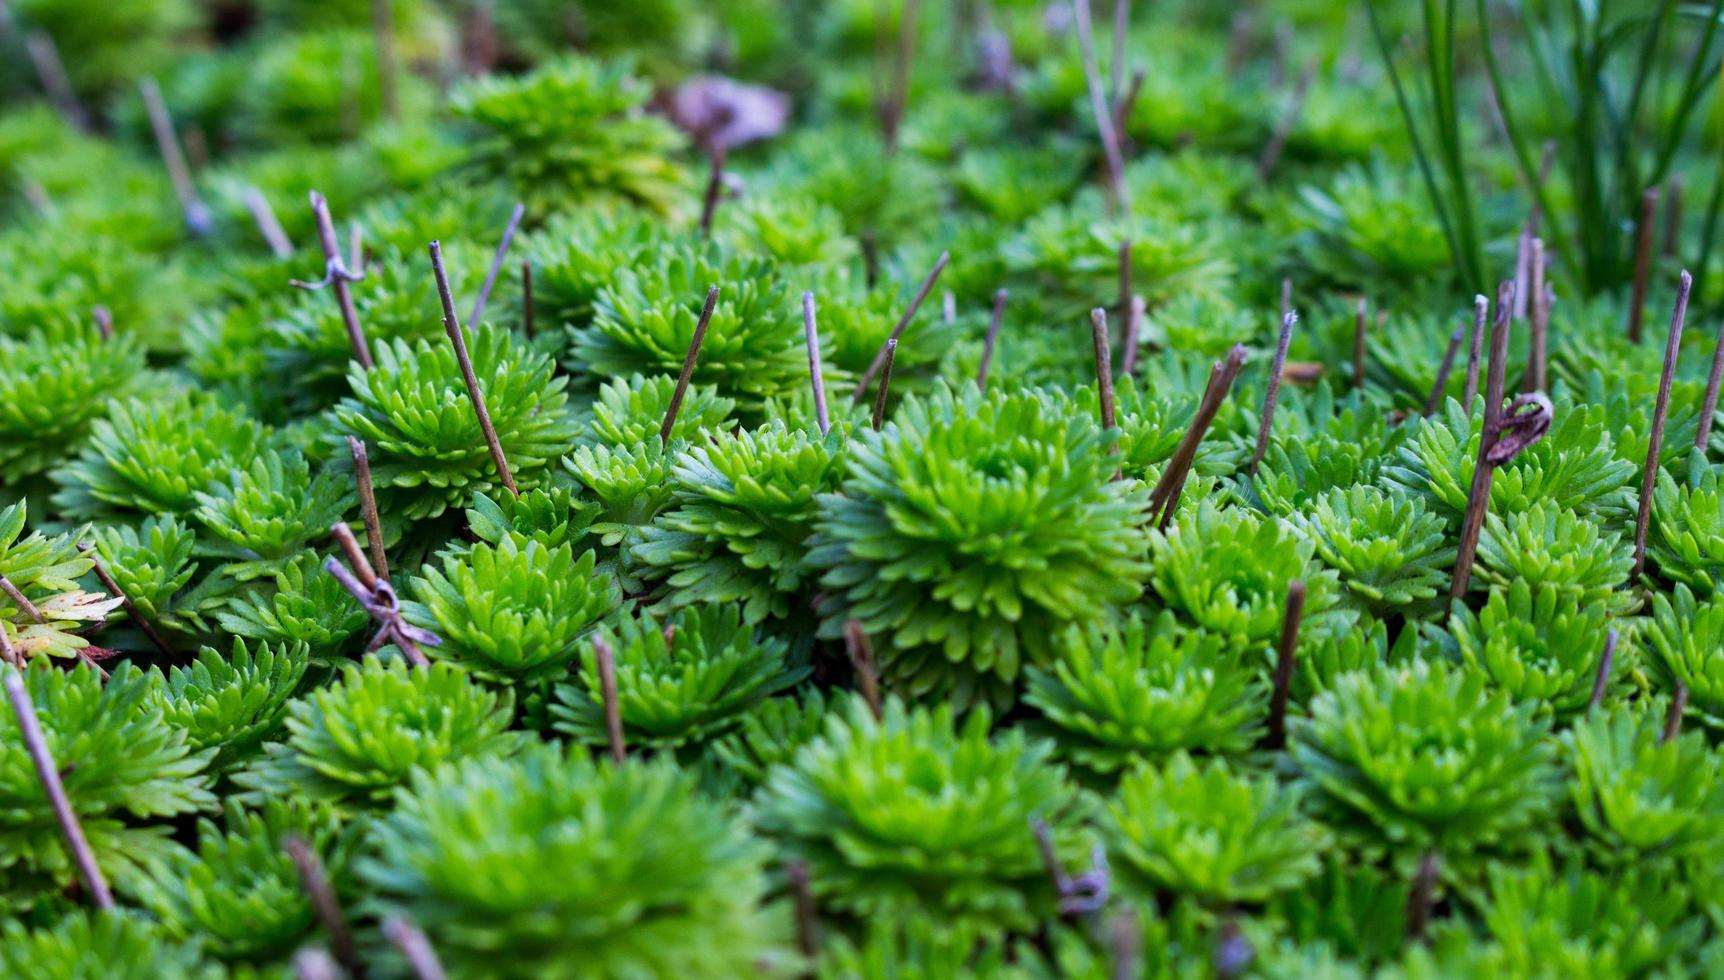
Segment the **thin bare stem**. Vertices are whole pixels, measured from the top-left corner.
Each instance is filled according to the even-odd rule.
[[[1281,284],[1280,307],[1280,315],[1283,320],[1293,311],[1293,286],[1290,278],[1283,278]]]
[[[292,280],[293,286],[309,289],[330,288],[335,294],[343,321],[354,353],[354,357],[364,369],[370,370],[374,364],[352,297],[349,284],[364,279],[363,272],[349,269],[341,253],[338,240],[326,199],[316,191],[310,191],[309,198],[316,223],[319,240],[325,259],[325,277],[314,283]]]
[[[56,45],[51,35],[44,31],[34,30],[25,35],[26,48],[37,75],[49,99],[63,118],[78,130],[87,133],[92,131],[91,119],[87,109],[76,95]]]
[[[338,522],[330,527],[331,535],[336,542],[359,584],[368,591],[374,591],[382,579],[361,549],[354,535],[346,523]]]
[[[316,915],[328,938],[335,958],[349,974],[356,977],[363,975],[364,966],[358,955],[353,937],[335,891],[329,880],[319,857],[301,837],[290,834],[282,844],[298,872],[301,885],[311,902]]]
[[[1146,315],[1146,301],[1141,295],[1134,295],[1130,303],[1121,360],[1121,374],[1130,377],[1134,372],[1138,356],[1142,326]]]
[[[1119,290],[1115,310],[1122,317],[1128,315],[1130,299],[1133,294],[1132,287],[1132,268],[1133,246],[1132,239],[1128,236],[1123,238],[1118,247],[1117,268]]]
[[[1317,64],[1314,59],[1305,66],[1295,84],[1290,100],[1268,142],[1260,155],[1257,166],[1257,176],[1260,181],[1267,180],[1280,158],[1302,111],[1317,73]]]
[[[1463,404],[1469,414],[1472,409],[1472,404],[1477,395],[1480,375],[1485,329],[1489,308],[1489,302],[1485,296],[1476,294],[1474,302],[1474,315],[1469,340],[1470,351],[1466,371]]]
[[[97,304],[92,309],[92,315],[103,341],[111,341],[114,336],[114,322],[111,311],[105,305]]]
[[[1355,316],[1353,346],[1353,384],[1355,389],[1362,390],[1364,385],[1366,358],[1366,343],[1368,327],[1368,300],[1362,296],[1357,301]]]
[[[1110,980],[1134,980],[1140,976],[1140,932],[1136,918],[1130,908],[1120,908],[1109,921],[1109,944],[1111,955]]]
[[[46,621],[40,611],[6,575],[0,573],[0,593],[4,593],[24,614],[34,622],[39,624]]]
[[[996,290],[991,318],[984,342],[984,346],[979,365],[976,381],[978,389],[985,390],[989,371],[995,352],[999,333],[1003,320],[1003,315],[1009,292],[1004,288]],[[1724,348],[1724,341],[1721,341],[1721,348]]]
[[[491,293],[500,274],[517,231],[524,215],[525,207],[524,203],[517,203],[514,207],[485,278],[477,295],[468,322],[477,328],[481,322]]]
[[[378,577],[388,580],[389,572],[366,447],[364,442],[350,435],[347,440],[354,467],[358,500],[367,536],[372,565]]]
[[[183,218],[189,230],[195,235],[204,236],[213,231],[213,217],[198,195],[192,177],[174,130],[173,124],[158,84],[153,78],[146,76],[138,83],[155,139],[182,209]]]
[[[691,380],[701,348],[716,306],[720,291],[718,285],[711,285],[709,289],[701,312],[698,319],[669,405],[659,433],[662,446],[668,446],[672,431]]]
[[[1638,344],[1642,338],[1645,304],[1653,254],[1654,225],[1659,194],[1658,188],[1654,186],[1646,189],[1642,196],[1637,229],[1634,275],[1627,332],[1630,343]]]
[[[51,755],[21,670],[5,669],[4,682],[17,722],[21,739],[27,749],[83,883],[97,908],[107,910],[114,908],[114,900],[65,790],[59,771]]]
[[[899,33],[892,87],[880,105],[880,115],[884,145],[888,154],[894,154],[898,148],[901,125],[907,102],[911,70],[914,56],[914,45],[919,9],[919,0],[905,0],[900,13]]]
[[[872,412],[872,428],[878,432],[883,425],[891,377],[896,351],[899,343],[897,339],[889,339],[887,343],[886,359],[880,377]]]
[[[1695,446],[1701,451],[1703,458],[1707,451],[1718,405],[1721,383],[1724,383],[1724,323],[1721,323],[1709,374],[1708,383],[1703,402]]]
[[[874,379],[884,366],[888,355],[888,345],[895,345],[931,291],[950,259],[949,252],[943,251],[938,258],[907,308],[898,321],[858,383],[853,395],[853,402],[860,405]]]
[[[1145,69],[1140,68],[1133,71],[1130,81],[1122,97],[1114,101],[1112,113],[1113,128],[1121,144],[1123,151],[1129,141],[1128,130],[1128,123],[1146,77]]]
[[[1095,359],[1095,370],[1097,382],[1100,423],[1104,429],[1113,429],[1116,424],[1114,402],[1115,398],[1108,327],[1105,308],[1097,307],[1091,311],[1092,337]]]
[[[402,916],[392,916],[383,923],[382,930],[385,936],[400,950],[416,980],[445,980],[447,975],[428,937],[418,926]]]
[[[348,267],[357,271],[358,277],[363,278],[367,266],[363,227],[356,219],[349,222],[349,252]]]
[[[258,188],[249,185],[243,193],[243,199],[268,247],[276,258],[285,259],[293,256],[294,248],[267,199]]]
[[[1098,65],[1088,0],[1071,0],[1092,112],[1104,154],[1112,193],[1111,203],[1117,211],[1124,212],[1130,209],[1129,192],[1125,181],[1123,153],[1112,120]]]
[[[398,80],[398,69],[396,56],[394,31],[390,0],[371,0],[372,23],[374,43],[379,72],[379,90],[381,107],[385,117],[392,120],[399,117]]]
[[[293,963],[295,980],[340,980],[336,963],[325,950],[318,948],[306,948],[301,950],[294,956]]]
[[[1470,583],[1470,577],[1480,535],[1488,506],[1494,468],[1490,456],[1500,434],[1508,338],[1512,320],[1513,282],[1507,279],[1498,288],[1496,313],[1492,329],[1492,344],[1480,445],[1465,512],[1450,590],[1450,600],[1463,598]]]
[[[1618,643],[1618,631],[1612,627],[1607,630],[1606,641],[1595,678],[1588,705],[1589,711],[1598,709],[1603,702]]]
[[[1270,367],[1261,411],[1259,429],[1249,472],[1254,476],[1265,453],[1269,441],[1289,346],[1293,327],[1297,320],[1297,312],[1289,311],[1283,317],[1275,353]]]
[[[609,643],[602,636],[594,636],[593,642],[601,689],[602,708],[606,727],[608,744],[613,762],[620,766],[626,762],[627,752],[620,712],[620,703],[617,690],[614,653]]]
[[[1667,711],[1665,722],[1660,739],[1661,744],[1679,737],[1690,694],[1688,686],[1678,681]]]
[[[1279,750],[1286,745],[1286,711],[1291,683],[1297,660],[1296,643],[1307,591],[1304,581],[1296,579],[1289,584],[1283,622],[1278,645],[1274,677],[1274,684],[1264,745],[1268,749]]]
[[[806,959],[813,960],[819,953],[817,913],[807,863],[799,859],[790,862],[786,868],[794,905],[797,941],[799,950]]]
[[[535,312],[533,282],[533,268],[530,260],[524,259],[521,264],[522,286],[522,318],[524,334],[529,341],[535,337]]]
[[[443,325],[452,344],[465,386],[494,464],[502,482],[512,495],[519,496],[519,489],[512,475],[478,383],[455,309],[438,241],[433,240],[429,245],[429,253],[443,311]]]
[[[802,298],[802,304],[807,352],[814,405],[818,425],[822,435],[827,435],[830,430],[829,412],[826,398],[817,321],[815,294],[811,291],[805,291]]]
[[[1665,219],[1665,237],[1663,247],[1664,254],[1673,258],[1679,257],[1683,214],[1684,192],[1684,181],[1679,173],[1668,178],[1666,183],[1668,196]]]
[[[1423,415],[1432,415],[1441,407],[1448,382],[1460,347],[1466,332],[1465,326],[1456,328],[1451,335],[1444,355],[1440,363],[1433,389],[1427,400]]]
[[[1407,936],[1410,942],[1423,942],[1428,929],[1440,867],[1440,859],[1436,851],[1431,851],[1422,859],[1414,878],[1408,902],[1407,919]]]
[[[1692,283],[1691,275],[1685,269],[1680,273],[1676,301],[1668,334],[1662,370],[1655,404],[1641,486],[1635,533],[1635,556],[1632,574],[1637,579],[1644,569],[1646,540],[1652,502],[1675,368],[1679,357],[1679,349]]]
[[[883,704],[879,685],[877,664],[870,639],[857,619],[848,619],[843,626],[843,633],[847,655],[851,662],[862,697],[877,721],[883,717]]]
[[[942,292],[942,316],[943,322],[949,325],[955,323],[957,318],[956,298],[954,293],[949,289]]]
[[[1112,105],[1117,106],[1122,98],[1125,75],[1124,73],[1126,60],[1125,50],[1129,24],[1130,0],[1114,0],[1112,32],[1112,56],[1110,62],[1110,81],[1109,100]]]
[[[1214,364],[1209,380],[1190,427],[1166,465],[1150,497],[1149,521],[1164,529],[1172,520],[1197,451],[1215,416],[1248,358],[1248,353],[1243,344],[1235,344],[1224,361]]]
[[[1543,238],[1533,237],[1529,245],[1529,277],[1532,293],[1527,306],[1530,314],[1531,337],[1526,382],[1523,388],[1526,392],[1544,391],[1546,387],[1548,328],[1550,308],[1546,295],[1546,258]]]
[[[163,656],[174,659],[177,655],[149,620],[119,586],[103,563],[93,546],[86,542],[80,542],[77,547],[92,563],[92,570],[108,593],[121,599],[123,607],[132,621],[146,636]]]
[[[6,631],[4,623],[0,623],[0,661],[23,670],[24,662],[22,657],[12,644],[9,635]]]
[[[726,153],[722,143],[716,143],[709,156],[709,177],[704,194],[699,226],[701,238],[710,238],[712,223],[722,191]]]

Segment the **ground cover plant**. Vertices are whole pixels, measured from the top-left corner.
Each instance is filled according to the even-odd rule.
[[[10,977],[828,978],[1724,976],[1724,343],[1724,0],[1288,0],[1232,5],[1186,0],[110,0],[16,0],[0,28],[0,682],[0,974]]]

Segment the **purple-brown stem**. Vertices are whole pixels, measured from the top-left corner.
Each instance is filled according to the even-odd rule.
[[[1441,407],[1448,382],[1461,344],[1465,336],[1466,327],[1457,327],[1451,335],[1444,355],[1440,363],[1433,389],[1427,400],[1423,414],[1428,416],[1435,413]]]
[[[1298,315],[1290,310],[1283,316],[1275,353],[1269,371],[1260,417],[1260,423],[1253,455],[1250,465],[1250,474],[1255,475],[1268,445],[1274,415],[1277,405],[1283,370],[1286,361],[1292,330]]]
[[[114,336],[114,320],[111,312],[105,305],[97,304],[92,309],[92,315],[100,335],[104,341],[111,341]]]
[[[1469,357],[1466,369],[1463,403],[1469,415],[1478,392],[1485,328],[1488,316],[1489,302],[1485,296],[1476,294],[1474,302],[1474,313],[1469,340]]]
[[[1009,292],[1004,288],[996,290],[989,326],[985,335],[984,346],[977,373],[976,383],[979,390],[985,390],[989,371],[996,348],[999,333],[1003,320],[1003,315]]]
[[[418,926],[402,916],[392,916],[383,923],[382,930],[385,936],[402,954],[416,980],[446,980],[447,975],[428,937]]]
[[[1243,344],[1236,344],[1223,361],[1215,364],[1191,425],[1164,469],[1161,477],[1151,493],[1149,515],[1150,522],[1163,529],[1171,522],[1198,449],[1215,416],[1248,358],[1248,353]]]
[[[1109,922],[1109,943],[1112,960],[1109,974],[1110,980],[1134,980],[1140,976],[1140,934],[1136,917],[1129,908],[1122,908],[1113,915]]]
[[[1280,315],[1283,320],[1293,311],[1293,286],[1290,278],[1283,278],[1281,284],[1280,307]]]
[[[1112,122],[1114,130],[1123,150],[1128,141],[1128,123],[1146,77],[1145,69],[1140,68],[1133,71],[1130,81],[1122,97],[1114,101],[1112,112]]]
[[[1130,302],[1121,361],[1121,374],[1128,377],[1134,373],[1138,355],[1142,327],[1146,314],[1146,302],[1140,294],[1132,297]]]
[[[805,291],[802,298],[806,342],[813,398],[817,421],[822,437],[830,432],[829,410],[826,399],[817,322],[815,295],[812,291]]]
[[[0,661],[22,670],[24,666],[24,659],[13,646],[9,635],[6,631],[4,623],[0,621]]]
[[[1513,282],[1509,279],[1498,286],[1496,313],[1492,329],[1492,344],[1480,445],[1465,511],[1450,592],[1450,600],[1461,599],[1468,588],[1479,537],[1488,507],[1494,467],[1490,460],[1491,452],[1499,438],[1509,329],[1512,321]]]
[[[717,143],[710,153],[709,160],[710,172],[704,195],[699,227],[702,239],[710,237],[712,223],[722,191],[726,152],[722,143]]]
[[[1668,708],[1659,743],[1667,743],[1679,736],[1690,694],[1688,686],[1678,681]]]
[[[950,259],[949,252],[942,252],[915,295],[912,301],[895,325],[889,336],[859,381],[853,394],[853,401],[856,405],[861,403],[874,379],[885,365],[888,354],[888,347],[895,345],[931,291]]]
[[[1105,429],[1113,429],[1116,423],[1109,334],[1105,308],[1097,307],[1091,311],[1092,336],[1095,360],[1095,372],[1097,381],[1100,424]]]
[[[390,0],[371,0],[373,36],[379,72],[379,90],[381,107],[385,117],[392,120],[399,116],[399,106],[397,80],[397,61],[395,51],[395,40]]]
[[[77,549],[92,561],[92,570],[107,592],[121,599],[123,607],[132,621],[145,635],[163,656],[175,659],[177,655],[149,620],[119,586],[103,563],[93,546],[86,542],[78,542]]]
[[[1264,747],[1278,751],[1286,745],[1286,713],[1291,682],[1297,661],[1296,644],[1307,590],[1304,581],[1296,579],[1289,584],[1283,622],[1277,649],[1273,690]]]
[[[1681,176],[1677,174],[1667,179],[1667,193],[1668,197],[1665,220],[1664,254],[1673,258],[1679,257],[1682,219],[1684,183]]]
[[[51,755],[21,669],[6,669],[4,682],[17,722],[20,734],[84,884],[97,908],[107,910],[114,908],[114,900],[65,790],[59,770]]]
[[[1529,276],[1532,292],[1528,305],[1530,315],[1531,337],[1526,382],[1523,387],[1526,392],[1544,391],[1546,387],[1547,343],[1550,307],[1546,297],[1546,258],[1543,238],[1533,237],[1529,245]]]
[[[428,249],[443,311],[443,325],[453,347],[459,369],[485,441],[502,482],[512,495],[519,496],[519,489],[513,477],[481,391],[467,349],[463,332],[457,315],[444,266],[439,242],[435,240],[429,243]]]
[[[1655,217],[1659,194],[1658,187],[1648,187],[1643,194],[1638,221],[1634,267],[1634,275],[1627,333],[1629,341],[1637,345],[1643,337],[1644,308],[1652,263]]]
[[[76,95],[52,36],[45,31],[35,30],[27,33],[25,37],[27,52],[45,92],[62,117],[75,128],[84,133],[93,132],[89,112]]]
[[[480,324],[490,295],[501,272],[514,238],[524,214],[525,207],[524,203],[517,203],[514,207],[485,278],[477,295],[468,322],[477,328]]]
[[[1677,295],[1667,341],[1649,438],[1647,459],[1644,466],[1636,521],[1633,576],[1638,578],[1644,569],[1646,540],[1654,488],[1659,468],[1659,459],[1667,416],[1672,385],[1692,282],[1690,274],[1685,269],[1680,273]]]
[[[213,216],[198,195],[189,169],[174,130],[173,124],[158,84],[153,78],[146,76],[138,84],[156,142],[182,210],[185,225],[193,234],[201,237],[213,231]]]
[[[1129,305],[1132,295],[1132,271],[1133,243],[1128,235],[1122,239],[1118,247],[1117,265],[1119,291],[1115,308],[1117,314],[1123,318],[1129,315]]]
[[[1088,0],[1072,0],[1072,6],[1092,112],[1104,154],[1112,194],[1111,203],[1117,212],[1130,211],[1130,199],[1125,179],[1123,154],[1108,105],[1097,61]]]
[[[602,707],[611,759],[620,767],[627,761],[627,754],[621,717],[615,670],[614,650],[602,636],[594,636],[593,641],[596,664],[600,682]]]
[[[287,259],[293,255],[294,248],[267,199],[257,187],[247,187],[243,193],[243,199],[266,243],[275,257],[279,259]]]
[[[883,718],[883,704],[879,685],[877,664],[871,642],[859,620],[849,619],[844,624],[843,633],[847,656],[851,662],[860,693],[876,720]]]
[[[298,288],[313,289],[328,287],[333,291],[354,353],[354,357],[365,370],[370,370],[374,364],[352,297],[349,284],[364,279],[363,271],[350,270],[341,253],[338,239],[326,199],[316,191],[310,191],[309,198],[316,223],[319,240],[325,259],[325,276],[318,282],[291,281]]]
[[[1424,942],[1429,923],[1440,870],[1440,858],[1433,850],[1422,859],[1414,878],[1408,902],[1407,917],[1407,936],[1410,942]]]
[[[26,616],[34,622],[39,624],[46,621],[40,611],[6,575],[0,573],[0,593],[4,593]]]
[[[692,378],[699,354],[720,294],[719,286],[713,284],[709,289],[701,312],[699,316],[669,405],[659,433],[662,446],[668,446],[673,428]]]
[[[338,522],[330,527],[331,535],[336,542],[353,574],[361,586],[368,591],[374,591],[382,580],[375,569],[362,550],[348,525],[342,522]]]
[[[1126,57],[1126,44],[1129,25],[1130,0],[1114,0],[1112,31],[1112,57],[1110,61],[1110,78],[1109,103],[1116,107],[1120,104],[1123,94]]]
[[[535,337],[535,317],[532,264],[530,260],[524,259],[521,264],[522,284],[522,318],[524,334],[529,341]]]
[[[1589,711],[1598,709],[1603,702],[1618,643],[1618,631],[1613,627],[1608,629],[1604,648],[1587,707]]]
[[[909,84],[914,55],[914,42],[919,10],[919,0],[905,0],[900,13],[899,35],[891,90],[887,93],[880,106],[880,117],[884,146],[888,154],[895,154],[899,144],[900,129],[907,104]]]
[[[881,372],[872,412],[872,428],[878,432],[883,425],[892,371],[898,344],[898,339],[888,339],[885,363]]]
[[[1364,386],[1366,359],[1366,344],[1368,325],[1368,300],[1362,295],[1357,302],[1354,327],[1353,348],[1353,382],[1355,389],[1362,390]]]
[[[817,912],[807,864],[800,859],[791,861],[786,869],[794,904],[797,941],[799,950],[806,959],[813,960],[819,953]]]
[[[358,500],[370,550],[371,563],[377,576],[385,580],[390,577],[366,446],[364,442],[350,435],[347,439],[354,467]]]
[[[1270,139],[1260,155],[1257,166],[1257,177],[1259,181],[1267,180],[1275,167],[1297,122],[1316,76],[1317,65],[1314,60],[1306,64],[1295,85],[1291,98]]]
[[[341,980],[338,967],[327,951],[320,948],[304,948],[294,955],[293,968],[296,980]]]
[[[1699,420],[1699,429],[1697,433],[1695,446],[1700,450],[1703,458],[1707,451],[1719,399],[1721,383],[1724,383],[1724,323],[1721,323]]]
[[[283,847],[295,866],[302,887],[310,900],[316,915],[328,938],[335,958],[352,977],[363,976],[364,966],[358,955],[353,937],[335,891],[328,878],[320,858],[300,836],[290,835],[283,841]]]

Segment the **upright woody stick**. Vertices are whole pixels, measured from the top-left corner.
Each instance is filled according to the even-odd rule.
[[[519,490],[511,472],[479,386],[465,342],[445,271],[439,242],[433,239],[428,248],[443,311],[443,325],[451,342],[464,383],[489,451],[502,482],[512,495],[519,496]]]
[[[340,246],[326,199],[316,191],[310,191],[309,198],[316,222],[320,245],[325,257],[325,276],[317,282],[290,281],[295,287],[314,290],[328,287],[334,292],[355,358],[365,370],[370,370],[374,364],[349,288],[350,283],[364,280],[364,270],[355,271],[349,268],[340,251]]]
[[[996,347],[1008,294],[1005,288],[996,290],[991,318],[984,342],[984,346],[979,365],[976,381],[978,389],[985,390],[989,371]]]
[[[514,207],[489,269],[476,298],[468,322],[478,328],[487,305],[489,297],[499,276],[523,216],[525,208],[524,203],[517,203]]]
[[[1283,316],[1275,354],[1271,364],[1261,412],[1259,429],[1249,471],[1254,476],[1266,450],[1277,405],[1282,372],[1286,361],[1293,326],[1297,320],[1297,313],[1289,309]]]
[[[21,670],[0,668],[4,673],[4,683],[19,727],[19,731],[83,882],[97,908],[107,910],[114,908],[114,900],[65,790],[60,774],[48,747]],[[0,652],[10,661],[17,663],[17,655],[0,628]]]
[[[1451,600],[1461,598],[1467,590],[1479,538],[1488,504],[1494,468],[1490,454],[1499,438],[1508,337],[1512,319],[1513,281],[1508,279],[1498,287],[1496,315],[1492,330],[1492,344],[1480,445],[1463,522],[1450,593]]]
[[[364,442],[350,435],[347,440],[354,465],[357,495],[363,522],[366,530],[372,565],[377,576],[385,580],[390,578],[366,447]]]
[[[812,291],[805,291],[802,298],[805,332],[813,399],[818,425],[823,436],[827,435],[831,429],[825,391],[817,322],[815,296]]]
[[[181,207],[184,221],[190,232],[201,237],[213,231],[213,217],[208,208],[200,199],[176,135],[172,121],[159,87],[154,79],[146,76],[138,84],[155,139]]]
[[[1485,325],[1488,317],[1489,301],[1482,295],[1476,295],[1474,302],[1474,315],[1469,343],[1470,351],[1466,371],[1466,381],[1463,400],[1465,409],[1470,413],[1473,400],[1477,397]]]
[[[667,446],[689,384],[720,293],[718,285],[711,285],[692,336],[671,401],[659,433],[662,446]]]
[[[888,346],[893,346],[903,333],[930,292],[949,261],[949,252],[942,252],[922,284],[911,303],[895,325],[889,336],[859,381],[853,395],[853,403],[860,405],[869,387],[884,366],[888,356]]]
[[[1663,366],[1657,393],[1640,493],[1635,534],[1634,560],[1632,576],[1638,578],[1644,569],[1646,540],[1653,493],[1659,468],[1659,459],[1673,380],[1692,282],[1690,274],[1684,269],[1680,274],[1675,306],[1667,338]]]

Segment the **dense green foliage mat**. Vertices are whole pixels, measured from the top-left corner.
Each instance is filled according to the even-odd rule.
[[[0,40],[0,680],[0,974],[9,977],[1662,977],[1724,974],[1724,433],[1718,424],[1723,0],[1473,0],[1467,3],[956,0],[12,0]]]

